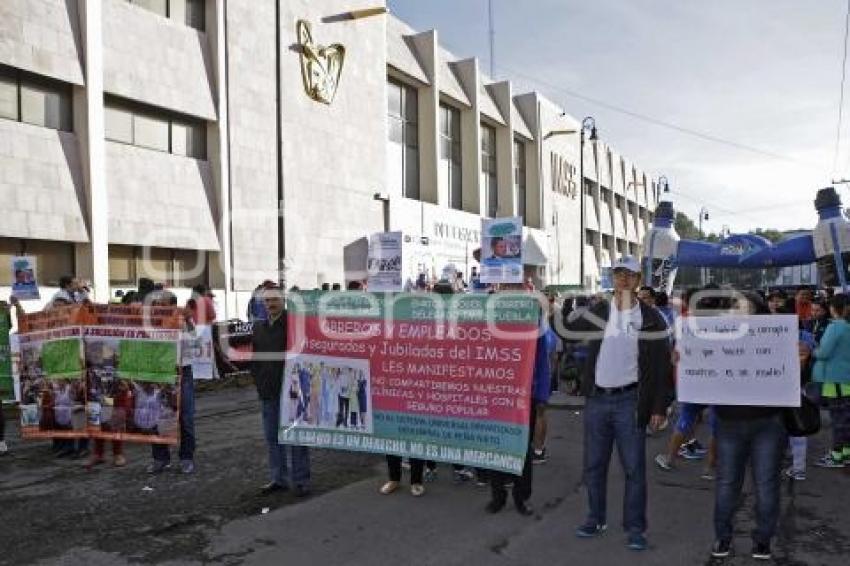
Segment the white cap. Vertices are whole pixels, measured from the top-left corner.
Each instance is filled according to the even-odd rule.
[[[641,273],[640,262],[633,256],[627,255],[623,256],[613,263],[612,267],[612,271],[620,269],[625,269],[634,273],[639,274]]]

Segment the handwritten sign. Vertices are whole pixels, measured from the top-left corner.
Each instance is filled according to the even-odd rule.
[[[683,319],[677,348],[680,355],[677,390],[679,402],[717,405],[800,406],[800,371],[798,357],[798,321],[796,315],[692,317]]]

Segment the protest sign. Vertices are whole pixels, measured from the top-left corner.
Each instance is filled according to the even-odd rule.
[[[12,355],[10,341],[11,319],[7,308],[0,305],[0,401],[9,400],[14,399],[14,395],[12,365]]]
[[[21,406],[21,434],[23,438],[69,438],[86,436],[85,399],[82,329],[77,325],[22,334],[19,337],[21,362],[20,371]]]
[[[527,452],[532,374],[540,312],[539,302],[531,295],[477,295],[403,294],[391,296],[362,293],[307,293],[294,294],[288,301],[289,340],[282,399],[280,441],[286,443],[399,455],[520,473]]]
[[[723,316],[689,317],[682,320],[681,334],[676,344],[679,355],[677,392],[679,401],[684,402],[715,405],[800,406],[800,372],[798,356],[798,321],[795,315],[760,316]]]
[[[13,281],[11,295],[21,300],[36,300],[40,298],[39,290],[36,277],[36,258],[32,256],[11,256],[11,271],[13,275]]]
[[[178,330],[98,326],[85,326],[83,330],[85,347],[88,432],[92,437],[109,439],[171,444],[178,442],[178,402],[179,378],[178,373],[180,334]]]
[[[480,282],[488,284],[499,283],[521,283],[523,279],[522,238],[522,217],[509,217],[505,218],[482,219],[481,259]]]
[[[399,292],[403,290],[403,236],[401,231],[385,232],[372,234],[369,241],[368,260],[367,259],[368,286],[369,290],[375,292]]]
[[[184,332],[181,342],[182,365],[191,365],[193,380],[212,380],[215,376],[212,325],[197,325],[193,331]]]

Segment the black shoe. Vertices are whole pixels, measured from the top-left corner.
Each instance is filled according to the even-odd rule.
[[[731,542],[726,540],[716,540],[712,548],[711,555],[714,558],[725,558],[729,556],[731,552]]]
[[[515,502],[515,506],[516,510],[520,515],[525,516],[533,516],[534,512],[533,508],[525,502],[521,501],[519,502]]]
[[[762,543],[756,542],[753,547],[752,556],[754,559],[761,560],[770,560],[772,556],[770,545],[769,543]]]
[[[506,503],[506,499],[492,499],[485,508],[486,512],[493,514],[500,512],[504,507]]]
[[[262,495],[266,495],[271,494],[277,492],[286,491],[286,487],[282,485],[275,482],[270,482],[261,487],[260,492]]]
[[[295,491],[294,489],[295,496],[299,498],[303,498],[307,497],[312,493],[309,487],[301,485],[302,486],[296,486]]]

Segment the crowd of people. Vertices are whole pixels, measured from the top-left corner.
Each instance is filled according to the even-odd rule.
[[[646,437],[673,425],[665,450],[652,460],[662,470],[674,473],[684,460],[705,460],[702,477],[715,483],[713,558],[729,556],[733,537],[733,514],[738,503],[747,466],[752,469],[756,494],[752,557],[769,559],[779,517],[779,488],[782,474],[794,481],[806,480],[808,438],[789,435],[782,419],[783,408],[766,406],[708,406],[675,402],[677,353],[675,327],[689,316],[794,314],[798,317],[801,385],[807,397],[829,410],[832,424],[831,449],[813,462],[820,467],[838,469],[850,466],[850,302],[844,294],[801,288],[791,297],[778,290],[767,292],[725,289],[713,284],[672,297],[652,287],[642,286],[639,260],[626,255],[612,266],[613,292],[608,295],[556,297],[541,302],[542,314],[533,367],[528,449],[522,473],[517,476],[453,465],[453,478],[491,486],[487,511],[494,514],[505,508],[509,487],[518,513],[531,515],[532,465],[547,462],[545,407],[567,367],[577,368],[573,392],[585,397],[583,481],[588,497],[588,517],[574,532],[580,538],[594,538],[607,530],[607,483],[609,467],[615,445],[625,476],[623,524],[628,548],[638,551],[648,548]],[[338,389],[323,391],[320,384],[333,382],[330,367],[293,367],[292,391],[282,390],[288,332],[284,289],[270,280],[257,286],[246,313],[253,324],[250,368],[260,401],[263,430],[268,450],[269,481],[260,489],[263,494],[291,490],[300,498],[311,493],[310,451],[307,447],[279,443],[282,396],[287,395],[296,403],[296,420],[323,422],[346,428],[362,428],[367,404],[355,369],[337,375]],[[191,366],[181,366],[179,459],[182,473],[194,472],[194,391]],[[185,306],[186,330],[216,320],[210,289],[198,286]],[[118,297],[122,303],[175,306],[178,299],[162,286],[143,279],[138,289]],[[414,285],[417,291],[447,294],[470,291],[498,292],[481,288],[474,274],[468,286],[461,277]],[[87,288],[74,277],[66,277],[47,308],[89,301]],[[425,494],[425,482],[436,477],[436,463],[412,458],[407,464],[413,497]],[[378,490],[387,496],[399,490],[404,462],[399,456],[386,456],[388,479]],[[168,446],[152,445],[150,473],[160,473],[172,465]],[[55,442],[58,457],[88,455],[87,439]],[[104,463],[104,441],[95,441],[88,468]],[[114,465],[126,464],[120,442],[113,442]],[[529,283],[500,286],[499,291],[529,291]],[[7,450],[0,419],[0,455]],[[360,282],[351,282],[346,289],[353,292],[365,288]],[[707,438],[699,434],[699,424],[707,425]],[[341,285],[328,286],[327,291],[341,291]],[[787,453],[790,464],[782,468]]]

